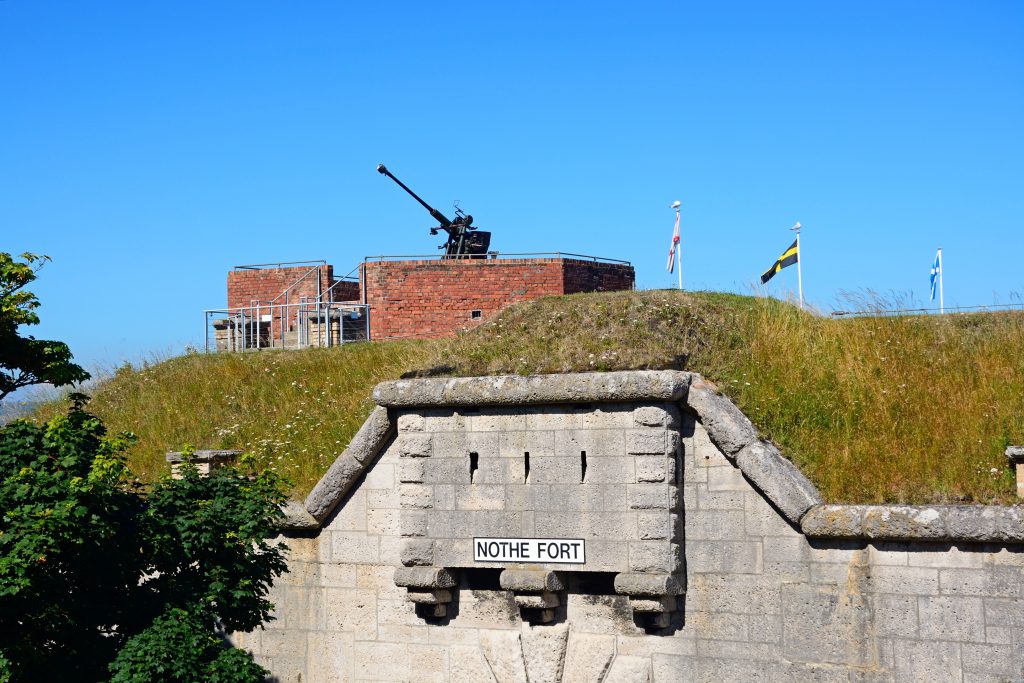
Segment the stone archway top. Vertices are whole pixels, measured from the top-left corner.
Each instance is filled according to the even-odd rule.
[[[302,504],[292,503],[286,510],[285,529],[317,529],[396,433],[394,409],[481,406],[513,406],[629,402],[674,402],[693,410],[713,443],[774,506],[783,517],[809,537],[886,540],[976,541],[1024,542],[1024,506],[986,506],[824,505],[818,490],[774,444],[760,437],[755,426],[714,384],[695,373],[679,371],[638,371],[512,376],[408,379],[380,383],[372,392],[376,407],[354,438]]]
[[[678,402],[684,400],[695,374],[681,371],[625,371],[523,376],[513,375],[455,378],[435,378],[389,381],[377,385],[373,392],[374,401],[379,405],[391,408],[479,406],[514,406],[551,404],[650,401]]]

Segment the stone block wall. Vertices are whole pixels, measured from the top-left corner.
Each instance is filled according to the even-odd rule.
[[[710,442],[701,424],[694,421],[692,434],[685,437],[683,501],[686,520],[686,556],[688,575],[686,618],[698,640],[696,656],[677,659],[680,669],[692,668],[700,677],[668,680],[1007,681],[1024,680],[1024,633],[1009,626],[1024,618],[1024,545],[852,539],[809,539],[786,521],[730,460]]]
[[[371,306],[371,336],[375,339],[446,336],[481,323],[509,305],[546,296],[588,291],[606,291],[632,289],[634,281],[633,266],[562,258],[536,258],[532,259],[480,259],[367,262],[363,264],[364,301]]]
[[[573,402],[551,403],[550,383],[536,378],[404,382],[376,396],[390,408],[378,408],[317,489],[288,519],[305,530],[288,533],[291,571],[273,590],[277,619],[266,630],[235,637],[282,681],[530,681],[629,681],[661,683],[691,681],[1024,681],[1024,535],[1015,529],[1016,508],[860,508],[820,505],[768,451],[752,449],[742,420],[696,379],[677,405],[665,401],[679,386],[653,381],[641,389],[612,375],[593,375],[556,389]],[[582,536],[589,542],[586,565],[476,564],[464,538],[492,533],[531,533]],[[661,527],[658,539],[679,571],[678,607],[662,623],[638,618],[639,609],[660,600],[628,592],[640,576],[658,576],[664,566],[637,566],[634,551]],[[530,620],[524,607],[544,600],[543,591],[522,592],[537,575],[559,599],[547,620]],[[941,530],[927,534],[898,523],[900,519],[942,521]],[[873,537],[840,538],[851,513]],[[578,451],[585,449],[590,481],[579,482]],[[955,516],[985,521],[971,530],[949,524]],[[520,464],[527,443],[541,456],[531,452],[529,483]],[[813,517],[820,521],[809,536],[798,521]],[[436,608],[439,595],[449,600],[442,614],[422,607]],[[649,395],[626,403],[607,396]],[[470,452],[478,453],[476,473],[469,472]],[[867,524],[872,515],[886,519],[885,527]],[[970,541],[983,533],[1000,542]],[[664,507],[654,488],[668,492]],[[665,525],[643,518],[653,512]]]
[[[673,405],[638,406],[609,404],[587,411],[571,407],[481,409],[477,412],[436,410],[398,415],[399,489],[403,515],[402,536],[427,539],[405,541],[403,555],[410,563],[449,567],[489,566],[473,561],[473,537],[585,538],[587,571],[678,571],[668,544],[674,540],[671,512],[676,494],[679,408]],[[537,564],[538,569],[563,570],[560,564]]]

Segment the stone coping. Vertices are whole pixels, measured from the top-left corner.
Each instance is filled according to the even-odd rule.
[[[314,487],[303,503],[304,509],[321,524],[333,511],[342,498],[368,467],[394,434],[395,430],[394,421],[385,408],[378,407],[373,411],[353,438],[346,450],[333,462],[326,473]]]
[[[180,463],[185,461],[189,461],[195,463],[202,463],[223,461],[227,461],[240,455],[243,451],[239,450],[225,449],[213,449],[209,450],[196,450],[187,456],[182,452],[178,451],[169,451],[165,457],[166,461],[170,463]]]
[[[1024,543],[1024,506],[826,505],[815,487],[775,445],[760,437],[755,426],[714,384],[695,373],[676,371],[629,371],[600,373],[414,379],[383,382],[374,389],[373,398],[378,405],[342,455],[337,458],[303,504],[288,504],[284,529],[317,529],[396,432],[395,422],[388,409],[473,406],[512,406],[615,402],[677,402],[695,412],[711,440],[790,524],[811,538],[834,539],[905,540]],[[1024,459],[1023,447],[1010,447],[1007,457]]]
[[[529,376],[508,375],[502,376],[455,378],[437,378],[391,381],[378,384],[373,393],[374,401],[379,405],[393,408],[459,406],[515,406],[548,404],[607,402],[656,401],[676,402],[685,399],[693,373],[674,371],[628,371],[624,372],[561,374]]]
[[[801,520],[801,529],[807,537],[883,540],[901,540],[963,542],[1024,542],[1024,506],[938,505],[931,506],[893,505],[821,505],[810,509]]]
[[[290,500],[282,508],[284,517],[280,526],[282,529],[291,531],[314,530],[319,529],[321,522],[311,515],[301,502]]]
[[[1013,446],[1008,446],[1005,450],[1005,454],[1011,464],[1016,465],[1024,464],[1024,446],[1020,445],[1015,445]]]

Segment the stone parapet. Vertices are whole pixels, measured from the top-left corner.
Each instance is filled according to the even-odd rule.
[[[573,400],[557,403],[489,404],[486,392],[473,404],[379,407],[309,505],[325,516],[322,522],[297,503],[287,506],[289,570],[269,594],[278,618],[261,631],[230,636],[282,681],[369,683],[385,681],[524,683],[528,681],[865,681],[1024,681],[1024,507],[970,506],[824,505],[802,474],[709,383],[692,376],[693,388],[678,400]]]
[[[860,539],[1024,542],[1023,508],[994,506],[824,505],[816,488],[773,444],[760,438],[752,422],[712,383],[695,374],[678,371],[627,371],[623,372],[398,380],[378,384],[372,395],[379,406],[305,501],[305,508],[313,518],[322,522],[396,430],[387,409],[525,406],[654,401],[677,402],[695,412],[712,444],[769,500],[788,522],[810,537]],[[631,509],[644,510],[643,497],[654,495],[651,485],[673,475],[674,461],[644,456],[644,427],[676,428],[679,420],[652,406],[641,406],[636,412],[625,455],[637,459],[637,484],[628,491]],[[445,420],[442,430],[468,423],[471,414],[451,412],[428,418],[407,411],[397,418],[406,434],[399,446],[404,456],[423,457],[429,455],[430,435],[421,433],[428,420],[435,427]],[[407,508],[433,507],[425,498],[416,503],[411,497],[425,495],[423,465],[410,460],[400,471],[401,481],[407,484]],[[305,529],[312,528],[297,508],[290,510],[284,528]],[[1006,449],[1008,460],[1024,472],[1024,447],[1013,446]],[[654,539],[653,525],[662,523],[650,515],[641,515],[642,539]],[[405,536],[423,535],[412,527],[425,523],[425,511],[422,520],[415,514],[408,515]],[[1024,490],[1024,475],[1018,475],[1018,488]]]
[[[958,542],[1024,542],[1024,506],[920,506],[898,505],[819,505],[808,510],[801,522],[802,532],[811,538],[831,538],[889,540],[916,540]]]
[[[757,440],[758,432],[748,418],[726,397],[718,390],[717,386],[697,375],[691,383],[686,402],[699,416],[713,444],[717,447],[728,457],[734,457],[744,446]]]
[[[736,455],[736,465],[751,482],[766,495],[791,524],[798,525],[807,510],[822,503],[821,497],[815,487],[797,468],[792,462],[785,458],[773,444],[763,441],[754,441],[743,447]]]
[[[373,411],[353,438],[348,447],[333,463],[305,500],[304,507],[313,517],[322,522],[335,508],[340,500],[387,442],[394,432],[394,425],[386,409],[378,408]]]
[[[374,401],[382,406],[398,408],[452,406],[511,406],[576,403],[645,401],[664,401],[677,402],[685,399],[693,373],[674,371],[627,371],[623,372],[561,374],[530,376],[511,375],[487,377],[415,379],[386,382],[377,385],[373,392]]]

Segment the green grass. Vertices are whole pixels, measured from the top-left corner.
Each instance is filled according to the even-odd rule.
[[[370,391],[378,382],[399,377],[405,368],[419,361],[427,345],[421,342],[404,342],[347,345],[341,348],[212,355],[191,354],[138,368],[124,367],[96,388],[89,409],[101,418],[111,431],[132,431],[139,438],[129,453],[130,464],[141,480],[152,481],[168,469],[164,457],[168,450],[176,450],[187,444],[200,448],[236,448],[252,453],[263,467],[275,469],[291,481],[294,496],[307,492],[351,439],[373,407]],[[60,406],[48,405],[36,412],[42,419],[52,414]]]
[[[515,306],[482,326],[451,339],[425,342],[385,342],[322,350],[183,357],[138,370],[125,369],[96,389],[93,409],[113,429],[131,429],[141,437],[132,454],[134,467],[147,477],[163,470],[162,452],[187,442],[199,447],[238,447],[252,451],[266,466],[278,468],[293,480],[296,494],[307,492],[370,412],[370,390],[376,382],[406,374],[422,376],[658,369],[689,369],[712,379],[803,469],[830,502],[968,502],[1009,503],[1015,501],[1013,479],[1002,452],[1007,444],[1024,442],[1024,312],[970,315],[832,320],[811,315],[780,301],[723,294],[646,291],[587,294],[547,298]]]

